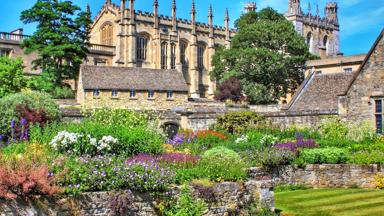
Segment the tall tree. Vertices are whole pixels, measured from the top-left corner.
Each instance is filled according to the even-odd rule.
[[[58,85],[62,84],[62,79],[74,79],[77,77],[80,65],[85,58],[88,51],[89,31],[92,20],[90,10],[82,11],[81,8],[75,5],[70,1],[48,0],[38,0],[33,7],[21,13],[21,21],[26,24],[33,23],[37,23],[37,31],[29,38],[24,40],[22,45],[25,49],[26,53],[37,52],[39,57],[33,63],[35,68],[41,68],[44,73],[49,73],[54,77],[53,82]]]
[[[266,8],[258,12],[250,12],[240,17],[235,24],[238,30],[232,41],[230,49],[218,49],[213,59],[214,70],[211,72],[211,76],[220,83],[231,77],[236,77],[241,83],[244,91],[249,101],[254,104],[262,104],[275,103],[282,97],[291,91],[296,89],[303,80],[304,76],[303,69],[304,69],[306,60],[313,58],[304,40],[295,30],[291,22],[285,19],[285,17],[271,8]]]
[[[24,76],[24,71],[23,60],[20,58],[13,59],[8,57],[0,57],[0,98],[1,98],[10,94],[19,92],[24,88],[26,87],[26,79]]]

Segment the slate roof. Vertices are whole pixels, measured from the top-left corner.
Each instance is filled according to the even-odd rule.
[[[310,111],[338,110],[338,96],[346,90],[354,75],[350,73],[335,73],[333,74],[313,74],[309,76],[298,90],[291,101],[286,108],[291,111]]]
[[[83,65],[81,68],[81,77],[83,84],[83,88],[86,90],[94,89],[109,90],[113,89],[120,90],[128,90],[132,89],[139,90],[144,90],[167,91],[169,90],[181,92],[188,92],[188,87],[184,78],[183,74],[176,70],[151,69],[119,67],[101,66],[93,66]]]

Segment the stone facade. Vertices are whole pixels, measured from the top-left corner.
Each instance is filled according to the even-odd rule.
[[[255,179],[268,177],[273,179],[275,184],[280,184],[303,185],[313,188],[349,188],[353,187],[366,188],[374,188],[372,182],[376,174],[384,174],[384,168],[380,165],[361,165],[339,164],[310,164],[312,165],[307,165],[303,168],[297,168],[290,166],[282,167],[279,171],[274,173],[266,172],[259,168],[255,168],[251,170],[251,175]]]
[[[129,91],[119,91],[117,97],[112,97],[112,92],[109,90],[100,90],[100,96],[96,97],[93,96],[93,91],[89,90],[85,90],[85,96],[84,107],[87,108],[103,108],[101,107],[118,108],[140,110],[166,110],[174,108],[183,106],[187,102],[188,96],[186,92],[173,92],[173,98],[167,98],[167,92],[155,91],[153,98],[148,98],[148,91],[136,91],[136,96],[131,99]]]
[[[382,120],[375,118],[376,111],[379,111],[379,115],[381,111],[376,109],[376,100],[381,100],[384,96],[384,29],[378,38],[358,71],[354,75],[353,79],[348,88],[339,98],[339,115],[347,120],[356,122],[368,121],[372,122],[372,125],[379,126],[378,124],[382,124]]]
[[[339,29],[338,12],[338,7],[337,3],[333,2],[327,3],[325,10],[325,17],[321,17],[319,12],[319,8],[317,4],[315,15],[311,13],[311,6],[309,2],[307,13],[304,13],[301,8],[301,4],[300,0],[289,0],[289,5],[288,10],[285,15],[294,25],[296,30],[300,35],[304,37],[307,43],[310,48],[310,52],[321,57],[321,58],[325,58],[339,55],[340,43]]]
[[[64,216],[68,215],[95,216],[110,216],[115,215],[111,206],[111,199],[121,192],[97,192],[93,193],[85,193],[75,197],[55,196],[57,197],[35,197],[29,203],[21,200],[15,201],[8,201],[0,200],[0,204],[1,216],[14,216],[18,215],[33,216],[37,215],[41,216],[50,215]],[[204,216],[241,215],[248,215],[248,207],[254,207],[274,210],[274,194],[272,189],[272,185],[270,181],[261,181],[251,180],[244,183],[239,183],[229,182],[219,183],[213,186],[213,192],[217,198],[216,202],[207,203],[207,209],[204,213]],[[129,207],[129,212],[125,215],[146,216],[151,216],[160,215],[157,211],[156,207],[159,201],[149,194],[145,193],[133,193],[133,201]],[[180,192],[180,187],[176,187],[167,193],[172,196],[177,197]],[[198,197],[197,193],[191,185],[192,195]]]

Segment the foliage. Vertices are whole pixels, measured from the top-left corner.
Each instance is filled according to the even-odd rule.
[[[59,87],[56,86],[51,93],[53,98],[58,99],[74,99],[75,97],[75,93],[71,88],[67,86]]]
[[[230,49],[218,49],[213,58],[212,62],[214,66],[211,76],[220,83],[225,81],[230,77],[234,77],[239,80],[246,95],[251,103],[256,104],[264,104],[275,103],[292,90],[297,88],[304,78],[301,72],[304,69],[306,60],[313,58],[304,40],[296,31],[292,23],[283,16],[270,8],[266,8],[257,13],[253,12],[245,14],[236,21],[238,29],[238,31],[232,40]]]
[[[384,189],[384,174],[376,174],[373,181],[372,180],[372,184],[376,187],[374,188],[380,189]]]
[[[172,205],[170,209],[167,209],[164,213],[164,215],[169,216],[201,216],[206,208],[206,206],[204,202],[197,200],[193,198],[187,185],[183,185],[181,189],[180,197],[177,199],[176,203]]]
[[[265,126],[266,122],[264,117],[254,112],[249,111],[245,111],[243,112],[230,112],[218,117],[217,118],[216,125],[215,123],[214,128],[218,130],[222,130],[232,134],[240,134],[252,129],[255,129],[262,126]]]
[[[26,53],[38,52],[38,57],[32,62],[35,68],[41,68],[44,73],[52,74],[53,82],[59,86],[62,84],[63,79],[73,79],[77,77],[80,66],[88,51],[87,46],[89,39],[89,30],[92,22],[90,11],[82,12],[80,8],[76,6],[70,1],[42,0],[38,0],[30,9],[26,10],[21,13],[21,21],[25,24],[37,23],[37,30],[31,37],[24,40],[21,46],[26,49]]]
[[[123,191],[117,194],[110,199],[110,206],[112,210],[115,215],[127,215],[134,201],[133,193],[129,190],[125,190],[127,191]]]
[[[23,63],[23,59],[19,58],[14,59],[9,57],[1,57],[0,55],[0,98],[1,98],[10,94],[16,93],[21,91],[22,89],[26,87],[26,79],[25,79],[23,70],[24,68]]]
[[[242,87],[240,82],[237,78],[233,77],[229,78],[218,85],[217,91],[215,94],[215,98],[216,100],[224,102],[228,100],[235,102],[238,102],[244,99],[243,98],[242,91],[243,93]]]
[[[348,150],[340,148],[330,147],[326,148],[312,149],[304,149],[301,151],[300,156],[306,163],[313,164],[321,164],[325,163],[332,164],[344,163],[347,161],[348,157]]]
[[[295,157],[294,153],[286,149],[279,149],[272,147],[268,147],[270,148],[266,148],[258,150],[249,150],[242,153],[240,154],[250,162],[252,166],[260,166],[260,165],[267,169],[272,170],[277,168],[283,165],[287,165],[291,163],[294,159]]]
[[[372,151],[362,150],[364,151],[360,151],[353,153],[350,154],[348,159],[348,163],[353,164],[384,164],[384,151]]]
[[[293,184],[288,184],[286,185],[278,185],[275,187],[274,188],[274,192],[279,193],[277,192],[293,191],[302,190],[306,190],[310,188],[304,185],[297,184],[291,185]]]
[[[147,113],[132,111],[125,109],[111,109],[105,108],[103,109],[97,109],[92,111],[88,113],[88,118],[90,121],[99,123],[104,125],[115,126],[122,126],[130,128],[139,127],[147,127],[151,118]]]
[[[275,144],[278,140],[278,138],[272,135],[268,134],[264,135],[263,135],[260,140],[260,146],[263,147],[269,147]]]
[[[346,138],[355,142],[362,142],[367,140],[371,142],[377,137],[377,135],[373,126],[371,122],[362,122],[362,123],[355,124],[357,123],[350,123],[348,126],[348,132]]]
[[[247,165],[240,157],[237,153],[232,150],[220,146],[209,150],[204,153],[200,162],[198,166],[198,171],[200,172],[200,176],[218,181],[223,180],[240,180],[246,177],[246,170]]]
[[[5,168],[7,167],[0,166],[0,198],[9,199],[26,198],[32,195],[52,195],[59,192],[59,188],[54,185],[54,178],[50,174],[47,166],[43,166],[30,168],[24,168],[20,167],[16,170]]]
[[[0,99],[0,134],[7,136],[11,136],[12,127],[11,126],[13,121],[15,125],[20,124],[23,118],[30,118],[28,124],[39,123],[43,123],[38,121],[34,122],[33,119],[38,118],[39,115],[44,115],[44,122],[47,122],[56,120],[60,117],[60,113],[58,105],[47,95],[42,93],[34,92],[24,92],[11,95]]]

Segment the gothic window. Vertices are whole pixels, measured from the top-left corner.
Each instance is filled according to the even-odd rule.
[[[383,100],[381,99],[376,99],[375,102],[375,116],[376,132],[380,134],[382,134],[383,130]]]
[[[171,44],[171,69],[175,69],[176,67],[176,46],[175,44]]]
[[[187,44],[183,42],[181,42],[180,45],[180,59],[183,66],[187,66],[186,54]]]
[[[324,36],[323,41],[323,46],[326,47],[327,47],[328,40],[328,36],[326,36],[328,35]]]
[[[307,45],[310,46],[311,44],[312,37],[312,33],[310,31],[307,35],[306,40]]]
[[[161,69],[167,69],[167,65],[168,51],[168,44],[165,42],[164,41],[161,45]]]
[[[147,58],[147,50],[148,38],[144,36],[139,36],[137,39],[137,60],[141,61],[145,61]]]
[[[199,70],[201,70],[205,68],[204,65],[204,58],[205,46],[203,45],[198,45],[198,66]]]
[[[105,24],[101,29],[101,44],[103,45],[107,45],[112,46],[113,44],[113,26],[110,24]]]

